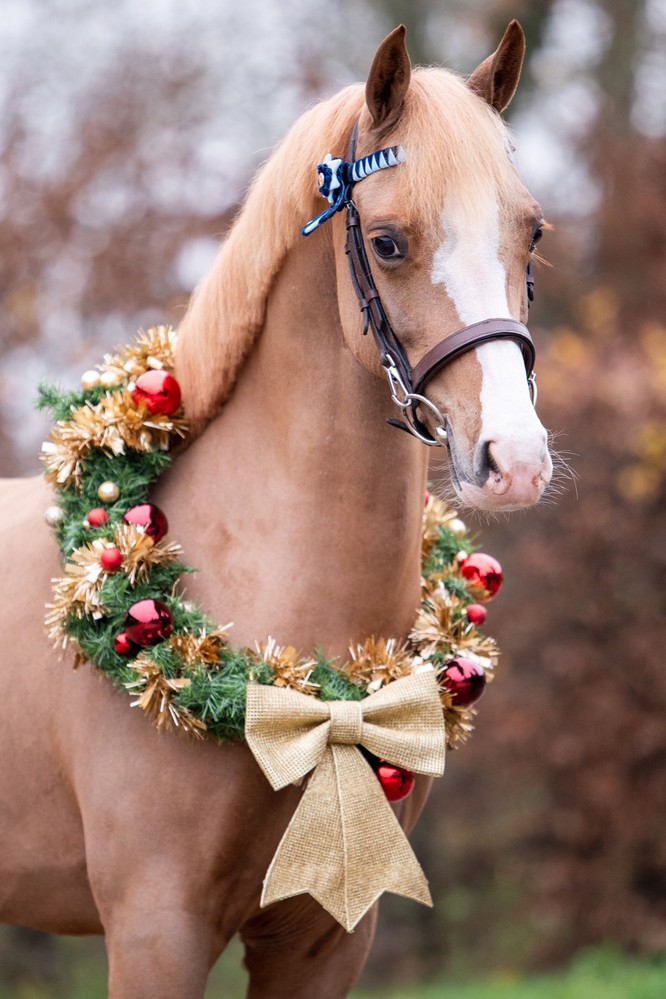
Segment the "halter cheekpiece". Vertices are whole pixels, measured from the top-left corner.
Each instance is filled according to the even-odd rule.
[[[387,374],[392,399],[401,411],[403,420],[388,420],[390,424],[408,432],[429,446],[442,446],[448,443],[447,420],[436,405],[422,393],[430,380],[444,367],[454,359],[485,342],[493,340],[511,340],[520,347],[524,362],[532,401],[536,404],[535,347],[526,325],[510,318],[491,318],[469,325],[440,341],[412,368],[402,344],[393,329],[383,305],[373,277],[363,239],[358,211],[352,197],[353,186],[374,172],[396,166],[405,161],[405,152],[401,146],[388,147],[356,160],[355,156],[358,128],[357,122],[351,136],[348,159],[333,157],[329,152],[317,168],[320,194],[329,200],[329,207],[302,227],[301,234],[307,237],[340,210],[347,209],[347,234],[345,250],[349,261],[351,278],[364,316],[363,335],[371,326],[381,357],[381,363]],[[434,435],[418,415],[419,408],[428,412],[435,422]],[[533,279],[528,265],[528,299],[533,300]]]

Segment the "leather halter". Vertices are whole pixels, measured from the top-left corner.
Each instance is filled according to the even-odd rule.
[[[325,216],[345,207],[347,215],[345,251],[348,257],[351,277],[364,316],[363,335],[371,328],[388,378],[392,399],[402,412],[402,420],[387,420],[390,424],[408,432],[429,446],[442,446],[448,443],[447,420],[436,405],[422,393],[427,384],[439,371],[458,357],[488,341],[507,340],[517,343],[522,353],[532,401],[536,404],[535,347],[526,325],[510,318],[491,318],[467,326],[449,335],[437,344],[412,368],[402,345],[391,325],[372,274],[362,234],[359,214],[351,195],[354,179],[350,178],[344,197],[340,197],[336,207]],[[358,130],[358,121],[350,137],[349,162],[353,167]],[[428,410],[436,425],[434,435],[417,414]]]

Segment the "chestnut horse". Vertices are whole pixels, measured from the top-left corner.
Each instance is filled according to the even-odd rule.
[[[197,290],[179,331],[176,370],[194,435],[154,493],[190,563],[202,570],[187,582],[188,594],[219,622],[234,620],[233,640],[250,646],[269,635],[305,650],[318,646],[335,656],[369,635],[407,636],[418,604],[421,517],[429,451],[422,443],[386,424],[396,413],[372,336],[362,337],[362,321],[345,254],[345,218],[339,213],[305,239],[298,228],[322,210],[315,167],[327,151],[344,158],[358,121],[357,157],[394,144],[404,149],[404,163],[366,177],[353,191],[377,288],[411,365],[460,327],[494,317],[525,322],[527,310],[525,273],[542,214],[511,166],[509,138],[499,116],[515,92],[524,51],[523,30],[513,21],[496,51],[465,81],[443,69],[411,70],[401,27],[379,46],[365,88],[355,84],[305,113],[260,172],[212,270]],[[157,730],[105,679],[87,667],[74,671],[56,656],[44,636],[43,609],[60,568],[57,547],[42,515],[53,499],[42,480],[13,480],[2,483],[3,619],[0,714],[0,919],[60,934],[105,934],[111,999],[202,998],[210,968],[234,933],[244,941],[250,999],[333,999],[347,995],[367,956],[376,919],[373,909],[349,935],[307,894],[259,909],[261,881],[303,791],[296,786],[273,792],[245,744],[194,743]],[[431,378],[424,392],[446,420],[452,482],[462,504],[490,511],[517,509],[537,503],[551,475],[546,435],[532,407],[522,352],[515,340],[494,339],[465,352]],[[405,830],[412,828],[428,794],[429,780],[420,779],[412,796],[394,807]],[[423,428],[435,428],[434,409],[422,405]]]

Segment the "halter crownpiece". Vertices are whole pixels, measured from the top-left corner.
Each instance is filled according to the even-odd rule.
[[[347,160],[327,154],[323,162],[318,165],[319,193],[329,201],[329,207],[301,228],[301,235],[307,236],[343,208],[347,211],[347,234],[345,251],[348,257],[351,278],[364,316],[363,335],[371,328],[381,356],[381,363],[387,375],[392,401],[401,410],[402,420],[389,419],[388,423],[408,432],[428,446],[444,446],[448,444],[447,418],[431,400],[422,394],[428,382],[446,365],[461,355],[490,340],[509,340],[518,344],[523,357],[532,403],[536,404],[536,377],[534,371],[535,348],[526,325],[510,318],[493,318],[469,325],[455,332],[434,346],[413,369],[406,353],[388,318],[372,274],[363,238],[358,211],[352,197],[353,186],[374,172],[401,164],[407,158],[401,146],[388,147],[356,160],[355,153],[358,130],[358,121],[352,132]],[[434,432],[429,429],[418,415],[419,408],[422,414],[427,411],[434,425]],[[527,287],[529,301],[533,299],[533,278],[528,264]]]

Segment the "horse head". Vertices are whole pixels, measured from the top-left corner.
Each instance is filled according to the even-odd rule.
[[[413,432],[429,443],[448,445],[452,483],[461,502],[488,511],[512,511],[538,502],[551,477],[552,469],[545,431],[536,414],[528,379],[534,354],[526,328],[528,297],[526,274],[543,226],[542,211],[512,166],[510,135],[499,117],[516,90],[524,52],[523,30],[513,21],[496,50],[466,81],[440,69],[411,70],[403,26],[393,31],[378,48],[365,86],[365,99],[343,171],[360,164],[348,181],[347,196],[330,189],[330,160],[320,168],[320,189],[338,209],[347,208],[346,227],[340,215],[333,219],[338,297],[342,327],[348,346],[363,365],[383,378],[394,361],[391,390]],[[374,330],[386,320],[388,344],[362,336],[358,302]],[[363,234],[355,250],[349,227]]]

